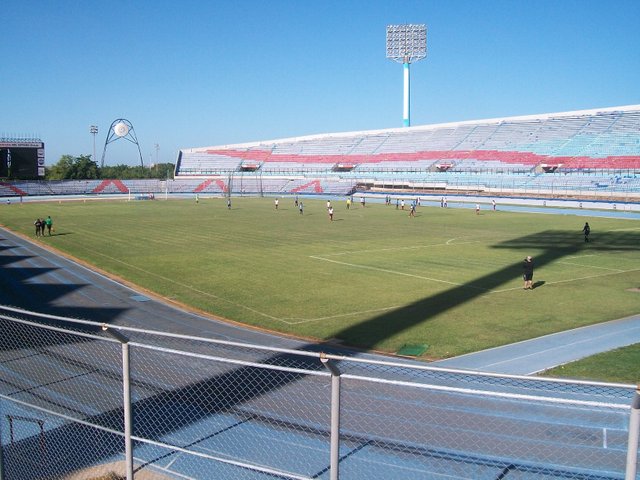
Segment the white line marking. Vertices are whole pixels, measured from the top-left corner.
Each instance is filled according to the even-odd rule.
[[[571,262],[559,261],[558,264],[563,264],[568,265],[577,266],[585,268],[601,269],[610,271],[619,272],[623,272],[623,270],[604,267],[595,266],[591,265],[585,265]]]
[[[201,295],[207,297],[222,301],[234,306],[245,309],[251,312],[269,319],[290,325],[306,323],[337,318],[345,317],[367,313],[373,313],[383,311],[392,310],[400,306],[393,306],[376,309],[361,311],[350,312],[328,316],[313,318],[291,317],[276,317],[243,304],[240,304],[227,299],[174,280],[147,270],[99,252],[93,252],[111,260],[122,264],[128,267],[142,272]]]
[[[554,285],[562,283],[568,283],[583,280],[602,277],[640,271],[640,269],[630,269],[632,270],[617,271],[595,275],[588,276],[556,281],[552,282],[545,282],[544,286],[549,285]],[[516,290],[522,289],[522,287],[514,287],[512,288],[490,291],[487,293],[501,293]]]
[[[478,241],[472,241],[456,243],[457,244],[449,243],[456,240],[456,238],[453,238],[444,243],[433,244],[412,246],[394,247],[375,249],[353,251],[349,251],[334,253],[326,254],[315,256],[311,256],[311,258],[315,258],[335,256],[339,256],[352,254],[379,252],[391,251],[410,250],[434,247],[443,246],[452,246],[464,245],[474,243],[481,243]]]
[[[619,271],[608,273],[604,273],[599,275],[595,275],[577,278],[552,282],[546,282],[545,285],[552,285],[562,283],[567,283],[575,281],[608,276],[615,275],[640,271],[640,267],[639,269],[634,269],[623,271]]]
[[[466,284],[453,282],[439,279],[401,272],[392,270],[369,266],[361,265],[338,261],[316,256],[310,256],[310,258],[347,266],[355,268],[359,268],[387,273],[430,281],[474,289],[488,292],[488,290],[484,288]]]

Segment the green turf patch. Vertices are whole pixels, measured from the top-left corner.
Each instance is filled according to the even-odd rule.
[[[405,344],[401,349],[397,351],[397,355],[406,356],[413,356],[417,357],[422,355],[428,350],[429,346],[426,344]]]
[[[602,353],[577,361],[562,365],[546,371],[541,375],[552,377],[571,378],[632,384],[640,384],[640,344],[635,344],[629,346]]]

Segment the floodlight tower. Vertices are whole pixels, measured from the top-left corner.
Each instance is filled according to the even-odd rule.
[[[105,158],[107,146],[111,143],[122,138],[137,145],[140,159],[141,167],[144,167],[140,146],[132,124],[126,119],[121,118],[113,121],[108,131],[102,155],[101,168],[104,167]]]
[[[98,126],[94,125],[90,125],[90,133],[92,134],[93,138],[93,154],[92,161],[96,162],[97,164],[96,155],[96,136],[98,132]]]
[[[403,126],[407,127],[410,126],[410,109],[409,104],[410,90],[409,67],[410,63],[426,58],[426,25],[422,24],[405,24],[403,25],[388,25],[386,36],[386,57],[395,61],[403,64],[404,76],[403,117]]]

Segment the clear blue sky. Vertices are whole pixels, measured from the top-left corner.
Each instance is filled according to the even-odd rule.
[[[402,66],[385,58],[386,24],[426,23],[428,58],[411,65],[411,117],[412,125],[640,104],[640,0],[416,0],[308,1],[304,0],[150,1],[3,0],[0,48],[0,136],[35,135],[46,143],[47,164],[54,164],[64,153],[76,156],[94,153],[90,125],[98,125],[97,159],[99,163],[106,136],[113,119],[126,118],[133,124],[146,164],[156,161],[155,143],[159,145],[158,161],[173,162],[180,148],[258,141],[311,134],[402,127]],[[121,140],[108,145],[106,164],[139,162],[136,146]]]

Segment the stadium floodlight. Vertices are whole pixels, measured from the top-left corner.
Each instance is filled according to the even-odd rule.
[[[94,125],[90,125],[90,133],[92,134],[93,138],[93,154],[92,161],[96,162],[97,164],[96,155],[96,136],[98,132],[98,126]]]
[[[395,61],[403,64],[404,76],[403,117],[403,125],[407,127],[410,126],[410,115],[409,100],[410,92],[409,69],[410,63],[426,58],[426,25],[422,24],[404,24],[402,25],[388,25],[386,37],[386,57]]]

